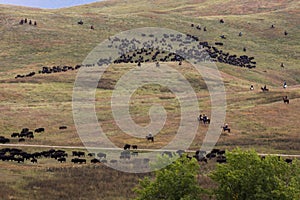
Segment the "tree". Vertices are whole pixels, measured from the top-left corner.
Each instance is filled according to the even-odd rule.
[[[197,176],[199,172],[199,165],[195,159],[189,159],[185,156],[183,156],[176,160],[171,164],[164,168],[155,172],[155,176],[154,180],[147,177],[140,181],[139,186],[134,190],[138,195],[137,200],[162,200],[160,199],[169,200],[195,200],[200,199],[200,196],[203,191],[199,186],[197,182]],[[163,162],[170,157],[167,156],[163,156],[159,159]]]
[[[269,200],[296,200],[300,199],[300,169],[299,162],[295,160],[291,163],[287,163],[283,159],[276,156],[267,156],[263,159],[254,151],[241,151],[239,148],[231,152],[226,152],[227,164],[219,164],[216,169],[210,175],[211,178],[219,184],[219,185],[215,192],[216,196],[218,200]]]

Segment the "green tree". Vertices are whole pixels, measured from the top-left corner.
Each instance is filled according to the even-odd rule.
[[[267,156],[263,159],[254,151],[241,151],[239,148],[231,152],[226,152],[227,164],[221,164],[217,166],[216,170],[209,174],[211,178],[218,183],[218,187],[215,192],[217,200],[285,200],[300,200],[300,169],[299,162],[295,160],[292,164],[288,164],[282,159],[275,156]]]
[[[200,196],[203,191],[199,186],[197,180],[197,176],[199,173],[199,165],[195,159],[190,160],[184,156],[174,161],[172,164],[171,164],[164,168],[155,172],[155,178],[153,179],[147,177],[140,181],[139,186],[135,190],[138,196],[135,200],[162,200],[160,199],[169,200],[196,200],[200,199]],[[166,155],[160,158],[162,162],[167,159],[169,159]]]

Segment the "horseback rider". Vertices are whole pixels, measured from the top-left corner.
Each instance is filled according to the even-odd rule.
[[[207,119],[208,119],[206,115],[204,113],[203,118],[203,123],[206,123]]]
[[[286,81],[284,81],[283,86],[284,90],[287,86],[287,85]]]
[[[265,84],[263,88],[265,90],[267,90],[267,88]]]

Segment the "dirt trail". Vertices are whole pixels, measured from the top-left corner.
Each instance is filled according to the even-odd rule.
[[[0,147],[33,147],[37,148],[64,149],[71,149],[75,150],[80,149],[84,150],[87,149],[93,150],[112,151],[123,151],[123,149],[121,148],[109,148],[89,147],[87,148],[83,146],[60,146],[42,145],[35,145],[17,144],[0,144]],[[293,154],[295,155],[289,154],[274,154],[258,153],[259,155],[264,156],[269,155],[276,156],[287,157],[300,158],[300,154]],[[165,151],[176,152],[176,150],[156,149],[139,149],[136,151],[145,152],[163,152]],[[194,153],[196,152],[192,150],[188,150],[185,152]]]

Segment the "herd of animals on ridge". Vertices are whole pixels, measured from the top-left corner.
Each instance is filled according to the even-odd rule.
[[[199,42],[199,49],[205,49],[205,51],[214,62],[224,63],[235,66],[244,67],[251,69],[256,67],[255,64],[254,57],[248,57],[246,54],[239,57],[235,55],[231,55],[220,50],[215,46],[223,46],[224,42],[215,42],[213,46],[204,41],[200,42],[198,37],[190,34],[184,35],[164,34],[162,39],[154,38],[154,41],[163,45],[168,46],[170,51],[172,50],[172,46],[166,43],[166,39],[170,39],[172,41],[178,41],[182,42],[193,41]],[[156,62],[156,66],[159,67],[159,62],[178,62],[179,66],[186,59],[179,55],[183,52],[169,53],[166,51],[151,47],[151,44],[144,44],[145,48],[128,53],[124,53],[117,59],[112,62],[116,64],[121,63],[136,63],[140,68],[142,63],[152,62]],[[29,153],[17,148],[4,148],[0,150],[0,160],[5,161],[14,161],[20,163],[29,160],[33,163],[37,163],[39,158],[50,158],[55,159],[59,162],[66,162],[68,155],[65,150],[59,150],[51,149],[47,151]],[[74,66],[55,66],[51,67],[43,66],[41,70],[37,72],[31,72],[25,75],[18,75],[14,78],[22,78],[31,77],[37,74],[47,74],[65,72],[72,70],[76,70],[82,67],[90,67],[91,65],[78,65]],[[206,162],[210,159],[215,158],[218,163],[226,163],[225,150],[213,149],[210,153],[198,151],[193,155],[199,162]],[[10,137],[14,138],[19,137],[18,142],[24,142],[25,138],[34,139],[34,133],[40,134],[44,132],[45,128],[38,128],[31,132],[28,128],[23,128],[20,133],[12,133]],[[138,151],[130,151],[130,148],[137,150],[137,145],[124,144],[124,150],[120,155],[120,159],[130,159],[131,156],[138,156]],[[71,162],[80,164],[88,162],[85,158],[85,152],[77,151],[72,151],[72,157]],[[86,156],[93,158],[89,161],[92,163],[103,163],[107,162],[105,153],[90,153]],[[129,47],[128,43],[140,42],[138,41],[116,38],[110,39],[113,46],[115,42],[121,42],[117,48],[121,49],[120,46],[124,46]],[[37,22],[23,18],[19,23],[21,25],[27,24],[37,26]],[[198,120],[206,124],[210,124],[210,119],[204,115],[199,115]],[[106,59],[99,60],[98,65],[108,64],[112,63],[111,57]],[[199,30],[208,31],[207,27],[202,27],[199,25],[191,24],[191,27]],[[0,136],[0,143],[9,143],[10,139]],[[162,153],[172,157],[175,153],[169,152],[164,152]],[[289,103],[289,99],[286,95],[283,99],[284,103]],[[154,142],[154,137],[150,137],[146,136],[146,139]],[[178,150],[176,154],[182,155],[184,151]],[[284,160],[289,163],[292,162],[292,158]],[[226,22],[222,18],[219,22],[222,24]],[[58,128],[61,129],[67,129],[66,125]],[[226,35],[221,35],[221,39],[226,39]],[[83,22],[81,19],[78,24],[83,26]],[[262,91],[268,91],[265,85]],[[110,163],[116,163],[116,160],[111,160]],[[284,31],[284,36],[288,35],[287,31]],[[242,51],[247,52],[246,47],[244,47]],[[230,128],[226,129],[222,130],[230,132]],[[93,25],[89,29],[96,29]],[[275,28],[275,26],[271,24],[271,29]],[[194,53],[199,53],[193,48]],[[238,35],[242,37],[242,31]],[[142,37],[146,37],[146,34],[142,34]],[[154,37],[151,33],[148,37]],[[284,67],[283,62],[280,67]],[[188,154],[187,156],[191,158]]]

